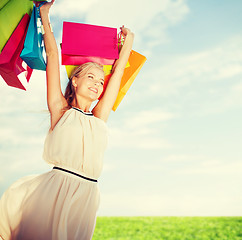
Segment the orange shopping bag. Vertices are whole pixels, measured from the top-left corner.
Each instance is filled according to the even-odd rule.
[[[133,50],[132,50],[128,61],[131,67],[125,68],[123,76],[121,80],[121,83],[118,95],[116,100],[112,109],[114,111],[116,111],[117,108],[126,94],[128,90],[132,84],[137,75],[143,66],[146,60],[146,57]]]

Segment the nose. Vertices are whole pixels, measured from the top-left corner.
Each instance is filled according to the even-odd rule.
[[[98,86],[102,84],[98,81],[94,81],[96,82],[94,84]]]

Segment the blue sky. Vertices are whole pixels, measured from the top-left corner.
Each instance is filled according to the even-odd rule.
[[[116,112],[111,114],[108,122],[109,132],[109,145],[105,155],[103,173],[100,179],[101,203],[98,215],[116,215],[201,216],[242,216],[242,155],[241,151],[242,121],[242,17],[240,13],[242,2],[238,0],[231,1],[219,0],[211,1],[203,0],[167,0],[135,1],[91,0],[83,4],[79,0],[66,1],[57,0],[51,12],[51,19],[58,45],[61,41],[62,21],[71,21],[115,27],[119,27],[123,24],[131,29],[135,34],[134,49],[147,57],[147,61]],[[13,182],[24,175],[40,174],[51,169],[42,159],[43,144],[49,125],[49,118],[46,105],[46,95],[45,74],[40,71],[34,71],[26,92],[6,86],[4,82],[0,80],[0,161],[1,165],[0,176],[0,194]],[[61,70],[63,90],[67,80],[63,66]]]

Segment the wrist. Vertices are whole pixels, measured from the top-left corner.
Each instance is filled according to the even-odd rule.
[[[40,8],[40,16],[43,17],[49,17],[49,9],[44,8]]]
[[[129,42],[133,42],[134,38],[134,33],[130,32],[125,36],[124,43],[127,42],[125,43]]]
[[[130,32],[127,33],[126,37],[133,38],[134,38],[134,33],[130,31]]]

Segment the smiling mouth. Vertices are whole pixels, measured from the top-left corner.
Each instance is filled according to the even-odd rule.
[[[94,91],[92,92],[98,93],[98,90],[95,88],[89,88],[89,90]]]

